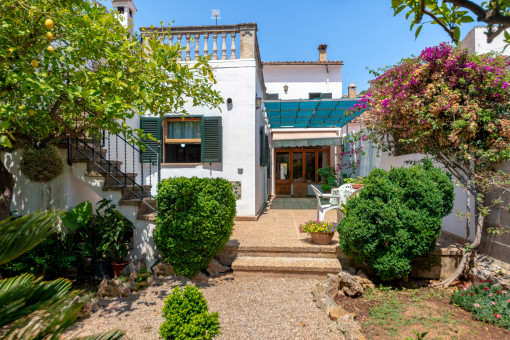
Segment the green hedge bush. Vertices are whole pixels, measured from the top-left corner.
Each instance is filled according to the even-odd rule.
[[[359,262],[364,262],[375,270],[376,274],[385,279],[402,277],[411,272],[411,262],[418,257],[428,255],[434,250],[437,237],[441,234],[442,218],[450,213],[453,207],[454,189],[449,174],[434,166],[427,158],[423,163],[408,167],[393,168],[389,171],[375,169],[364,180],[364,186],[359,195],[348,201],[346,217],[340,221],[338,228],[341,250]]]
[[[192,278],[201,270],[207,267],[208,263],[224,248],[232,233],[236,211],[236,200],[231,183],[224,179],[218,178],[190,178],[181,177],[163,180],[159,183],[157,197],[158,211],[154,239],[157,249],[166,256],[165,261],[172,264],[176,273]]]
[[[191,286],[186,286],[183,291],[178,287],[174,288],[171,295],[167,297],[162,311],[165,321],[160,327],[160,335],[164,340],[213,339],[216,335],[220,335],[220,323],[218,319],[218,312],[208,313],[208,309],[207,302],[198,288]]]

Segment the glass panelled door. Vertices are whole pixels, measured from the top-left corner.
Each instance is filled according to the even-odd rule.
[[[274,168],[275,178],[275,194],[290,195],[292,184],[297,183],[319,184],[321,179],[318,175],[317,170],[329,164],[329,149],[296,148],[280,149],[275,150],[275,161]]]
[[[275,159],[275,184],[276,194],[289,195],[291,194],[291,190],[290,163],[291,159],[290,156],[290,152],[276,152]]]

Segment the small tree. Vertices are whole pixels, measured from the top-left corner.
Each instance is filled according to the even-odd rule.
[[[484,217],[489,213],[492,206],[503,201],[499,198],[487,203],[484,194],[498,187],[503,195],[508,189],[510,181],[505,173],[497,172],[495,168],[497,164],[510,158],[510,120],[508,113],[510,102],[510,75],[505,69],[507,63],[501,58],[495,57],[470,55],[465,51],[444,43],[438,46],[425,49],[419,57],[406,59],[389,69],[373,81],[371,91],[355,106],[354,110],[366,108],[369,137],[378,142],[380,148],[394,152],[423,153],[430,155],[450,172],[466,190],[468,195],[467,218],[476,217],[474,240],[467,250],[455,274],[441,283],[446,286],[460,275],[472,250],[480,244]],[[475,199],[475,214],[470,213],[471,198]]]
[[[149,112],[160,116],[170,112],[183,112],[182,107],[188,99],[195,105],[217,106],[221,101],[219,94],[211,88],[214,82],[213,72],[206,59],[201,57],[192,65],[177,61],[181,47],[162,43],[156,37],[145,39],[141,44],[136,37],[131,37],[127,28],[122,27],[115,15],[93,2],[85,0],[13,0],[0,2],[0,74],[0,151],[9,151],[16,147],[27,145],[41,148],[57,139],[69,137],[80,137],[86,134],[97,136],[107,129],[111,134],[122,133],[131,141],[137,142],[143,131],[129,127],[128,120]],[[14,183],[13,178],[0,159],[0,220],[8,216]]]
[[[416,26],[415,36],[417,37],[425,23],[429,23],[438,24],[449,36],[453,42],[457,44],[460,38],[460,25],[473,22],[476,20],[487,25],[487,40],[490,44],[494,38],[504,32],[505,41],[510,44],[510,34],[504,31],[510,27],[510,2],[506,1],[484,1],[479,4],[471,0],[392,0],[391,5],[394,10],[395,15],[407,9],[406,19],[411,18],[411,29]],[[423,22],[424,17],[431,19],[430,21]]]

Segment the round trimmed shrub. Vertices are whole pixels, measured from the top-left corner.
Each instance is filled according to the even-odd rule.
[[[32,147],[24,149],[21,156],[20,169],[22,174],[33,182],[49,182],[56,178],[64,172],[64,163],[55,146],[47,145],[40,148]]]
[[[231,183],[224,179],[218,178],[191,178],[179,177],[164,180],[159,183],[157,198],[158,211],[154,236],[154,241],[158,250],[167,257],[165,261],[172,264],[176,273],[192,278],[201,270],[207,267],[209,263],[224,247],[232,233],[236,211],[236,200]]]
[[[454,190],[449,174],[434,166],[427,158],[423,163],[409,167],[393,168],[389,171],[374,169],[364,180],[364,186],[358,196],[348,201],[346,217],[339,222],[338,229],[341,249],[346,254],[351,256],[358,262],[364,262],[369,266],[383,279],[388,279],[402,277],[411,272],[411,263],[415,258],[428,255],[435,249],[436,240],[440,233],[442,225],[442,218],[449,214],[453,209]]]
[[[162,312],[165,319],[164,323],[160,327],[160,335],[164,340],[191,339],[213,339],[216,335],[220,335],[220,323],[218,319],[218,312],[208,313],[208,309],[207,302],[198,288],[188,285],[181,291],[180,287],[174,288],[172,292],[165,301]]]

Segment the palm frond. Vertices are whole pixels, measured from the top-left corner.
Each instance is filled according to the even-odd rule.
[[[53,281],[41,281],[37,279],[31,274],[24,274],[19,276],[2,280],[0,282],[0,328],[22,318],[38,310],[46,309],[50,306],[55,305],[68,298],[71,285],[70,281],[61,278]]]
[[[10,218],[0,222],[0,265],[6,263],[28,251],[36,246],[55,230],[54,226],[58,224],[61,213],[55,210],[45,211],[40,211],[34,212],[17,219]]]
[[[82,337],[78,338],[74,338],[71,340],[119,340],[124,339],[125,333],[121,331],[117,330],[113,331],[112,331],[102,334],[97,335]]]

